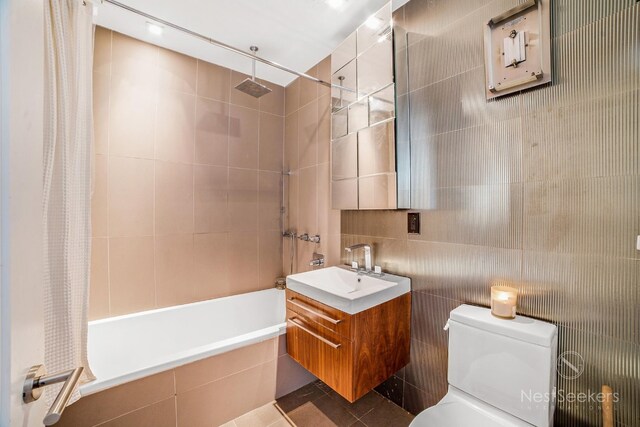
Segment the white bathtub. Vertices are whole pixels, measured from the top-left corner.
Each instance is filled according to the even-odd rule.
[[[88,355],[90,365],[97,379],[80,386],[80,393],[84,396],[134,380],[192,362],[272,338],[285,333],[285,292],[271,289],[212,300],[148,311],[90,322],[88,333]]]

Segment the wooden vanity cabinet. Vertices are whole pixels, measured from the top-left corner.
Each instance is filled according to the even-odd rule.
[[[411,298],[409,293],[361,312],[352,315],[328,306],[291,290],[286,290],[287,319],[287,352],[295,360],[350,402],[354,402],[406,365],[409,361],[410,337],[410,310]]]

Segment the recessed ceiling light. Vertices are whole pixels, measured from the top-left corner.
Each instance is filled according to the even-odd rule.
[[[375,30],[380,29],[383,24],[383,20],[375,16],[371,16],[365,21],[365,25],[369,28],[373,30]]]
[[[330,7],[334,9],[339,9],[343,7],[346,3],[347,0],[325,0],[325,3]]]
[[[157,24],[151,22],[147,22],[147,28],[150,33],[157,36],[161,35],[163,31],[163,27]]]

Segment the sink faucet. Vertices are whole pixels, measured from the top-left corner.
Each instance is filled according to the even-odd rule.
[[[372,269],[372,252],[370,244],[357,244],[345,248],[346,252],[350,253],[354,250],[362,248],[364,249],[365,269],[369,273]]]

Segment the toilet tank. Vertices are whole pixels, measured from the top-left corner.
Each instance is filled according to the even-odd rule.
[[[514,320],[506,320],[492,316],[489,309],[467,305],[462,305],[450,312],[449,327],[448,381],[450,385],[467,393],[499,409],[536,426],[546,427],[553,425],[553,415],[555,407],[555,380],[556,376],[557,330],[555,325],[518,315]]]

